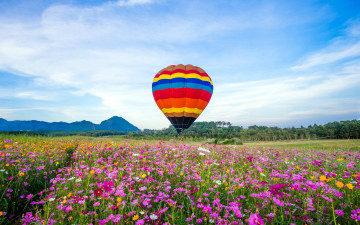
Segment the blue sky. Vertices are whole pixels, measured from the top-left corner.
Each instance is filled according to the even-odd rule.
[[[162,129],[169,126],[169,122],[157,107],[153,99],[151,89],[152,79],[159,70],[171,64],[191,64],[202,67],[212,78],[214,85],[213,97],[198,121],[228,121],[237,126],[261,125],[286,127],[325,123],[334,121],[360,119],[360,1],[250,1],[230,0],[226,1],[150,0],[89,1],[68,0],[64,1],[11,1],[0,1],[0,117],[9,120],[33,120],[74,122],[85,119],[97,123],[116,115],[121,116],[140,128]]]

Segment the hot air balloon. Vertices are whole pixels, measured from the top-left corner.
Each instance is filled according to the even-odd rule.
[[[206,107],[210,100],[213,92],[213,84],[211,79],[205,71],[199,67],[191,65],[184,65],[180,64],[178,65],[171,65],[159,71],[155,76],[153,80],[152,87],[153,96],[156,103],[160,109],[165,115],[176,129],[178,134],[185,129],[189,128],[194,121],[196,120]]]

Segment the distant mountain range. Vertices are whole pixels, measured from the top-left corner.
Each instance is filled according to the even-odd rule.
[[[12,121],[8,121],[4,119],[0,118],[0,131],[85,131],[100,130],[123,131],[125,132],[130,131],[139,131],[139,129],[121,117],[115,116],[103,121],[99,124],[95,124],[89,121],[84,121],[86,120],[75,122],[70,123],[62,122],[46,122],[33,120],[29,121],[18,121],[20,120]]]

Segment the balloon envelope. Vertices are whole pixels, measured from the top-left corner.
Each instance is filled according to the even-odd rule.
[[[211,79],[205,71],[199,67],[179,64],[180,65],[171,65],[159,71],[155,76],[153,80],[152,87],[153,96],[158,106],[176,129],[178,133],[185,129],[189,128],[191,125],[203,111],[209,102],[213,92],[213,84]]]

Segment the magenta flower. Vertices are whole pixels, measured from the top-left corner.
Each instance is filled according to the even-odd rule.
[[[273,197],[273,200],[276,205],[283,207],[284,205],[284,203],[280,201],[280,200],[275,197]]]
[[[350,218],[357,221],[360,221],[360,216],[356,215],[357,214],[352,214]]]
[[[29,199],[34,195],[30,194],[26,196],[26,199]]]
[[[144,187],[139,188],[140,191],[146,191],[147,189],[148,188],[144,186]]]
[[[260,215],[257,213],[254,214],[252,213],[249,218],[248,223],[249,221],[249,225],[263,225],[264,223]]]
[[[344,214],[343,210],[335,210],[335,213],[339,216],[343,216]]]
[[[95,207],[100,205],[100,202],[96,202],[93,204]]]
[[[212,212],[212,208],[210,206],[207,206],[203,207],[203,212],[206,213],[211,213]]]
[[[110,192],[111,191],[113,186],[114,186],[114,184],[110,179],[109,183],[108,181],[104,181],[104,184],[103,182],[102,186],[106,192]]]

